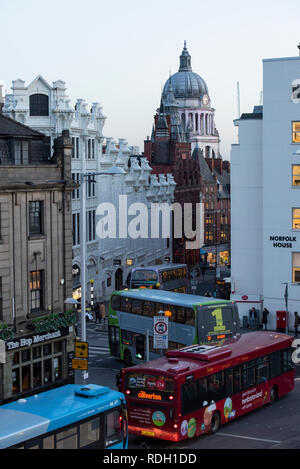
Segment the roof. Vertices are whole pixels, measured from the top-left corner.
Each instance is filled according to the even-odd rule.
[[[85,385],[84,389],[93,390],[99,393],[96,400],[88,396],[84,397],[75,393],[83,390],[83,386],[78,384],[76,385],[68,385],[61,387],[0,406],[0,448],[4,448],[21,442],[47,432],[83,419],[92,414],[92,411],[101,404],[101,410],[105,410],[111,407],[111,400],[119,399],[123,396],[118,392],[102,386],[90,385]],[[101,402],[98,398],[102,396]]]
[[[253,112],[255,113],[243,113],[240,118],[240,120],[255,120],[255,119],[259,120],[263,119],[263,113]]]
[[[192,155],[192,159],[198,159],[200,171],[200,175],[201,175],[204,182],[214,182],[214,178],[213,177],[210,169],[207,162],[206,161],[203,154],[203,152],[199,147],[197,142],[196,145],[193,151]]]
[[[45,137],[45,135],[19,122],[1,114],[0,115],[0,137],[23,137],[38,138],[40,139]]]
[[[178,305],[182,306],[191,307],[198,304],[223,304],[234,303],[229,300],[223,300],[217,299],[210,297],[205,297],[196,295],[180,293],[170,291],[162,290],[155,290],[147,288],[142,288],[140,289],[131,289],[127,290],[115,291],[114,294],[125,296],[129,298],[152,301],[173,305]]]
[[[194,345],[171,351],[166,353],[166,356],[143,364],[143,370],[150,372],[157,372],[167,374],[191,373],[202,368],[206,375],[206,367],[210,368],[210,375],[214,372],[213,365],[222,365],[230,361],[233,366],[241,362],[245,362],[258,357],[265,353],[270,353],[275,349],[285,348],[291,345],[293,338],[287,335],[274,332],[264,331],[246,333],[239,335],[225,341],[223,345],[217,344],[210,346]],[[141,364],[128,368],[134,372],[141,368]]]

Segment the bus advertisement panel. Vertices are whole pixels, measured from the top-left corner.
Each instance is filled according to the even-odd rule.
[[[121,389],[126,397],[128,413],[129,433],[173,441],[178,441],[217,431],[221,425],[234,420],[245,413],[272,402],[294,389],[294,365],[290,355],[293,338],[283,334],[262,331],[246,333],[231,339],[227,339],[223,345],[216,344],[211,346],[195,345],[167,353],[165,357],[153,361],[127,368],[122,370],[122,382]]]
[[[169,320],[168,329],[168,350],[177,349],[187,345],[204,343],[213,343],[217,341],[222,341],[239,333],[240,329],[240,322],[236,304],[230,301],[165,291],[161,290],[140,289],[136,290],[126,290],[113,293],[110,301],[108,322],[109,328],[109,342],[111,355],[121,358],[128,365],[142,361],[146,358],[146,351],[149,351],[149,360],[154,359],[161,355],[161,350],[154,348],[153,335],[153,329],[154,317],[163,314],[167,315]]]
[[[128,447],[128,428],[126,404],[124,395],[107,387],[90,384],[84,386],[76,384],[70,384],[2,405],[0,409],[0,449],[7,448],[30,449],[124,449]]]
[[[154,288],[183,293],[187,293],[188,288],[187,265],[185,264],[164,264],[160,265],[155,265],[143,267],[136,267],[131,270],[130,288],[141,288],[139,287]]]

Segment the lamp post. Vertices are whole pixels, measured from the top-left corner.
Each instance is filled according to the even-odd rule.
[[[80,173],[80,219],[81,231],[80,235],[81,255],[81,273],[80,277],[81,283],[81,339],[84,343],[86,340],[86,322],[85,318],[86,306],[86,263],[85,265],[86,257],[86,179],[89,177],[93,177],[99,175],[118,175],[125,174],[125,172],[122,168],[114,166],[106,170],[99,172],[90,172]],[[86,379],[89,375],[83,371],[83,379]]]

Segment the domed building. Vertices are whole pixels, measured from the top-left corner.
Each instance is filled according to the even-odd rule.
[[[219,143],[220,141],[218,132],[215,126],[214,117],[215,109],[211,107],[211,101],[207,85],[204,79],[192,70],[191,61],[191,57],[184,41],[184,47],[180,59],[180,64],[178,72],[170,76],[164,86],[162,94],[162,102],[167,109],[171,98],[179,116],[183,131],[190,142],[193,150],[197,142],[206,157],[219,158]]]

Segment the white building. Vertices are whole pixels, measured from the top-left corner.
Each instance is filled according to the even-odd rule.
[[[90,109],[84,99],[78,99],[73,108],[66,93],[65,82],[59,80],[50,85],[40,74],[27,86],[24,81],[19,79],[12,82],[12,93],[5,96],[3,114],[50,136],[52,141],[65,129],[69,129],[73,144],[72,157],[72,180],[79,181],[80,172],[100,172],[112,166],[120,166],[126,171],[126,175],[110,176],[95,176],[95,182],[91,181],[87,183],[86,206],[87,227],[86,232],[87,244],[86,273],[88,298],[92,279],[94,290],[94,298],[107,300],[111,292],[117,287],[124,285],[133,265],[148,265],[163,262],[165,257],[171,258],[171,250],[167,239],[130,239],[132,238],[101,239],[97,238],[97,218],[96,211],[100,203],[109,202],[118,205],[119,195],[127,195],[128,206],[135,202],[141,202],[150,207],[151,202],[160,200],[172,204],[175,185],[172,175],[150,176],[151,169],[144,158],[135,156],[139,152],[137,147],[129,147],[125,139],[121,139],[116,143],[110,138],[104,139],[102,132],[106,117],[102,113],[102,109],[99,103],[93,103]],[[73,191],[72,200],[73,234],[73,269],[74,289],[80,286],[80,189]],[[129,170],[128,165],[129,159],[133,162]]]
[[[263,60],[263,107],[256,106],[253,113],[243,115],[234,122],[239,131],[238,144],[232,145],[231,160],[231,278],[232,291],[231,299],[239,302],[240,317],[247,315],[249,310],[253,305],[261,312],[264,306],[271,312],[267,321],[270,328],[276,328],[276,311],[285,311],[285,283],[288,284],[289,329],[293,328],[294,312],[300,310],[300,138],[300,57],[283,58]]]

